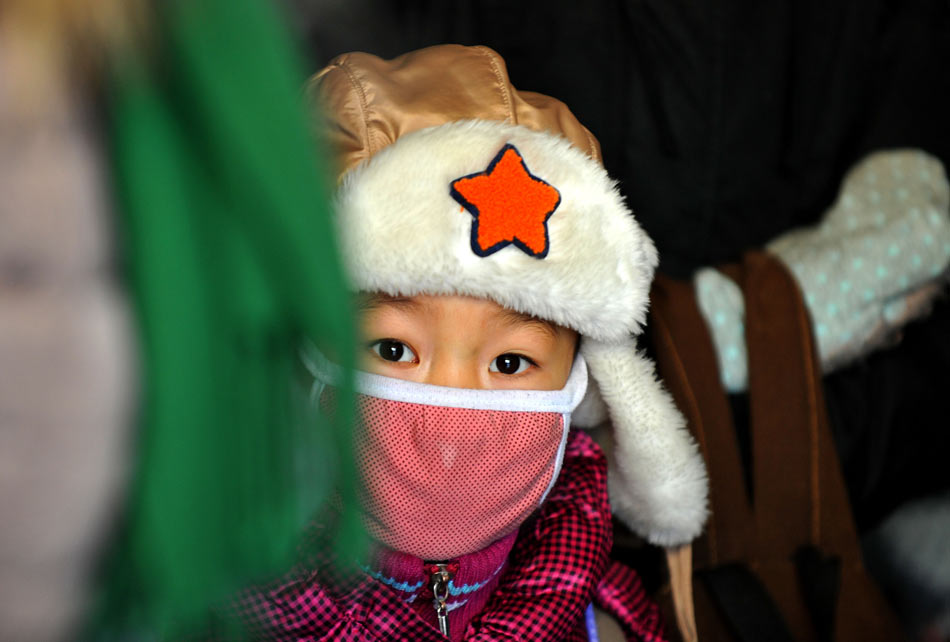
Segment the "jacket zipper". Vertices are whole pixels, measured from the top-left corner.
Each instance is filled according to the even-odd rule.
[[[444,637],[449,638],[449,628],[447,604],[447,600],[449,596],[449,582],[453,578],[447,564],[441,563],[435,563],[430,568],[430,585],[434,598],[433,602],[440,632]]]

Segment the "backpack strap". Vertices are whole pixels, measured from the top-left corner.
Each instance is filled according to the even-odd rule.
[[[690,283],[659,275],[653,285],[651,329],[658,369],[701,447],[709,471],[712,514],[705,534],[695,544],[695,567],[703,579],[696,599],[698,632],[704,641],[742,639],[729,603],[738,594],[762,594],[775,605],[793,640],[904,639],[886,603],[863,569],[858,540],[827,419],[809,317],[796,283],[783,264],[766,252],[748,252],[740,263],[722,268],[743,290],[746,310],[745,331],[749,365],[749,477],[751,485],[747,492],[736,426],[728,398],[719,379],[718,361]]]
[[[670,578],[671,593],[677,627],[684,642],[698,642],[698,636],[696,624],[692,580],[692,544],[664,549]]]

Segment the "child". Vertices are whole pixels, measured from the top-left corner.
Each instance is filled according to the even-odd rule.
[[[655,381],[652,365],[636,352],[633,336],[643,323],[656,255],[601,166],[597,141],[558,100],[512,88],[499,56],[485,47],[437,46],[387,61],[365,54],[341,55],[313,79],[340,162],[338,222],[350,275],[363,297],[364,372],[357,379],[362,425],[355,447],[364,482],[365,523],[381,551],[363,567],[369,577],[343,589],[315,583],[313,574],[245,596],[273,639],[585,639],[583,612],[592,599],[615,616],[630,639],[661,640],[659,619],[630,570],[608,565],[611,531],[604,458],[589,437],[569,424],[595,425],[608,409],[616,431],[616,465],[610,470],[613,511],[655,545],[686,544],[700,532],[705,516],[706,480],[702,461],[670,399]],[[327,368],[315,367],[318,380],[332,384]]]

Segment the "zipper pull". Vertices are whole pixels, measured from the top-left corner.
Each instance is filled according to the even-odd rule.
[[[433,593],[434,603],[440,633],[447,638],[449,637],[449,631],[448,612],[446,603],[449,596],[449,583],[452,576],[447,564],[441,563],[436,563],[429,566],[430,574],[430,585]]]

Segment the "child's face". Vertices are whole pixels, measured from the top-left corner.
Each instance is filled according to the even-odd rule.
[[[460,296],[439,296],[421,295],[397,298],[373,294],[364,301],[361,326],[363,343],[360,367],[367,372],[423,383],[460,388],[557,390],[565,385],[573,363],[577,334],[572,330],[508,310],[489,300]]]

